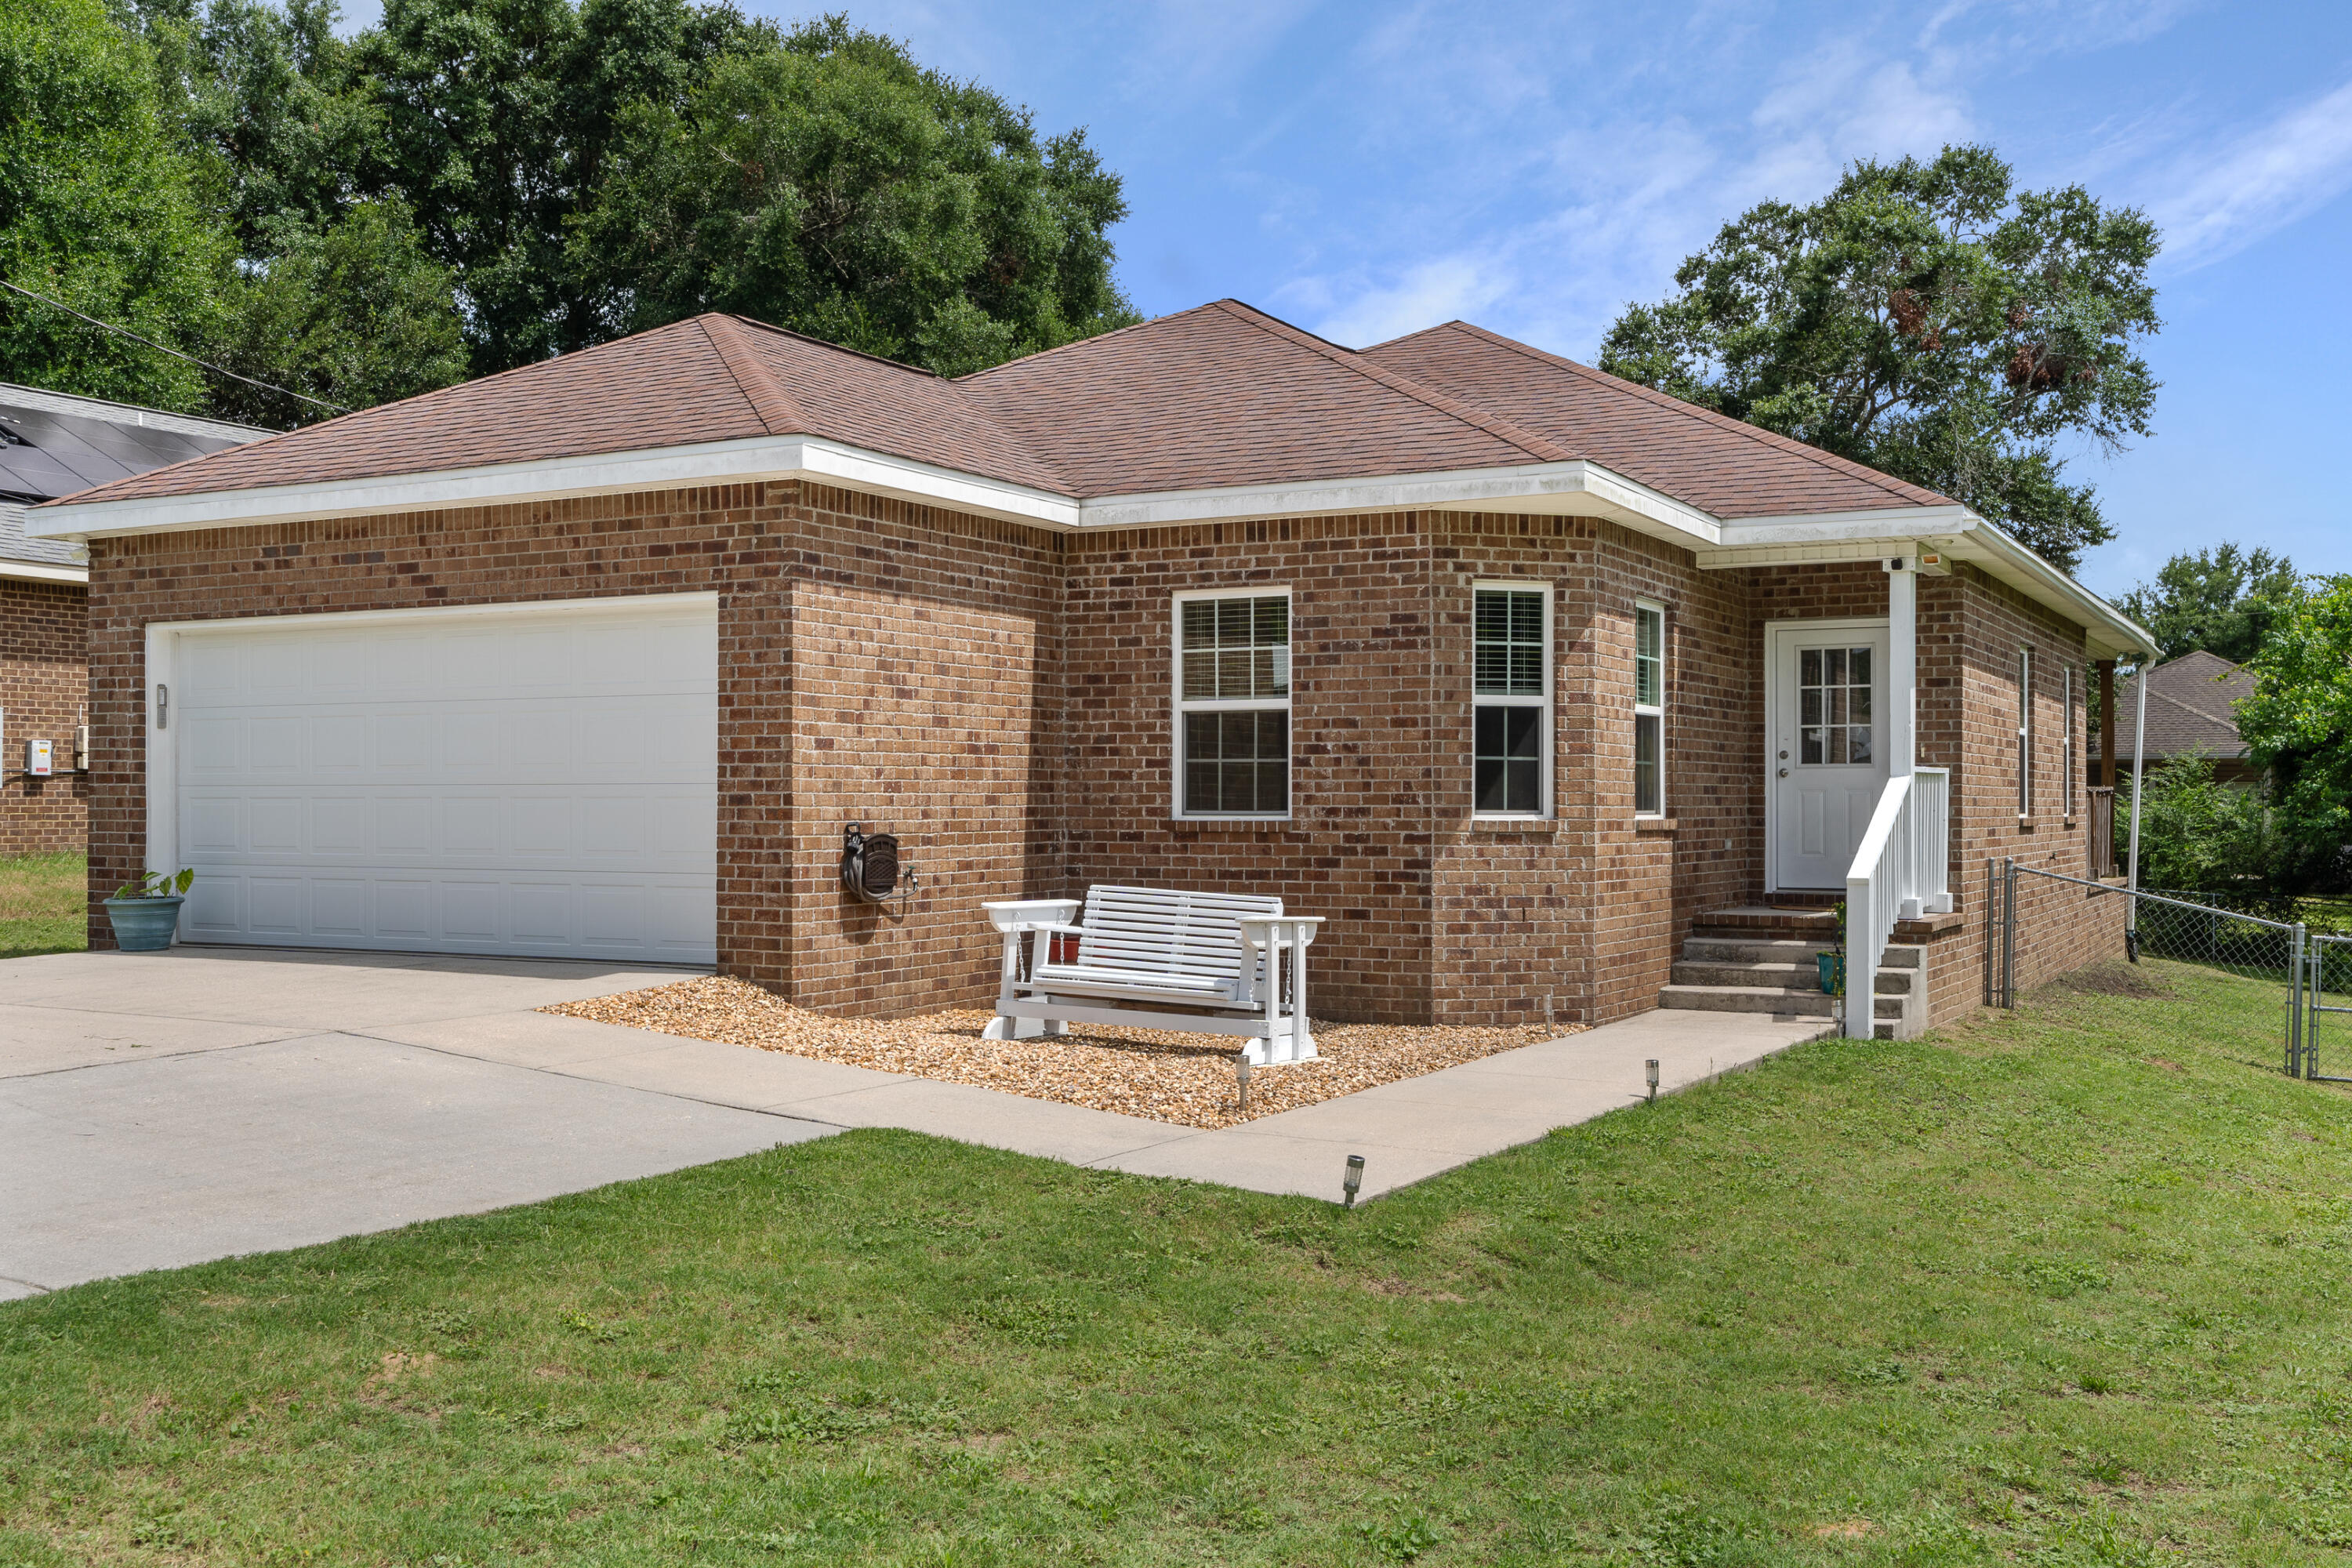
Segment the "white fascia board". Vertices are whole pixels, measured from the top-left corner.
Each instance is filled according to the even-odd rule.
[[[1985,526],[1972,531],[1952,552],[2039,602],[2063,610],[2085,626],[2085,648],[2095,656],[2122,658],[2143,656],[2157,646],[2153,635],[2103,598],[1996,527]]]
[[[44,583],[58,583],[87,585],[89,570],[84,566],[26,562],[0,559],[0,580],[8,580]]]
[[[1715,544],[1719,526],[1713,517],[1589,462],[1576,461],[1443,472],[1113,496],[1086,500],[809,437],[763,437],[662,448],[402,475],[153,498],[60,503],[28,512],[26,531],[38,537],[83,540],[394,512],[488,506],[561,498],[801,478],[1057,531],[1093,531],[1202,521],[1401,510],[1492,510],[1603,516],[1694,549]]]
[[[1234,520],[1420,510],[1603,516],[1673,540],[1687,548],[1715,543],[1719,525],[1715,518],[1589,462],[1570,461],[1366,478],[1347,478],[1287,484],[1136,493],[1098,498],[1083,503],[1080,530],[1089,531]]]
[[[1072,499],[804,437],[761,437],[367,479],[152,498],[61,503],[28,511],[25,530],[35,537],[82,539],[257,525],[356,515],[487,506],[585,496],[803,478],[1051,527],[1074,524],[1078,504]]]

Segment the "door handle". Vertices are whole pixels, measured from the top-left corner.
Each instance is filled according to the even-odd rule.
[[[1789,776],[1790,770],[1785,766],[1778,769],[1778,776],[1783,778]]]

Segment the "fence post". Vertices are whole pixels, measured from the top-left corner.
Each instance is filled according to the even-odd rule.
[[[2005,1009],[2014,1009],[2014,975],[2013,972],[2016,922],[2016,862],[2013,857],[2004,858],[2003,924],[2001,971],[2001,1006]]]
[[[2306,927],[2298,921],[2292,928],[2292,981],[2290,990],[2290,1014],[2288,1036],[2288,1076],[2292,1078],[2310,1078],[2311,1067],[2305,1053],[2305,957]]]

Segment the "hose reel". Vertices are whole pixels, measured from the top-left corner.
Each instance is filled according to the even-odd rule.
[[[887,832],[866,836],[856,822],[845,826],[840,876],[845,886],[862,901],[881,906],[898,900],[902,910],[919,884],[916,875],[901,864],[899,840]]]

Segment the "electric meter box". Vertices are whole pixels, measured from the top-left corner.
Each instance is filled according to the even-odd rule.
[[[24,772],[29,776],[50,776],[54,770],[54,742],[48,739],[26,740]]]

